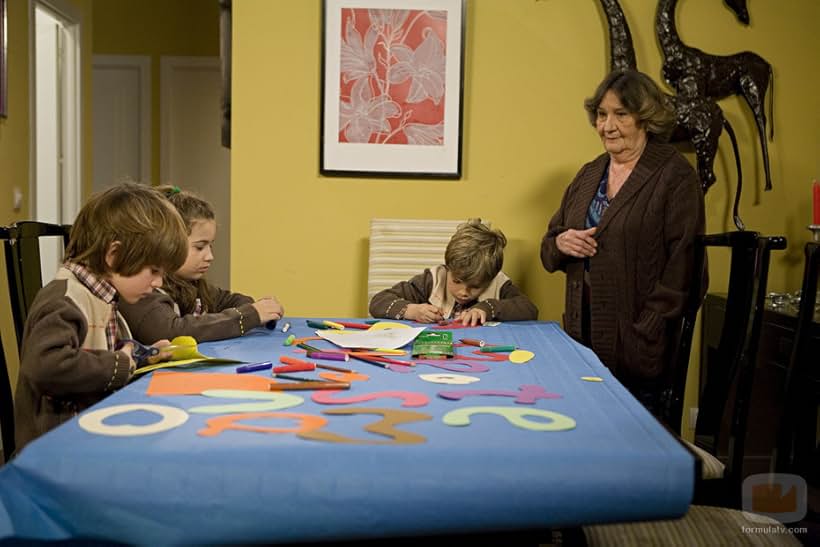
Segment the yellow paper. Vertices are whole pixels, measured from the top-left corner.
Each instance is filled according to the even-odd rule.
[[[532,359],[536,355],[532,352],[527,350],[513,350],[509,355],[509,360],[516,364],[522,364]]]

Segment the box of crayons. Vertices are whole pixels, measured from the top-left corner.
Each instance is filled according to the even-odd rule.
[[[445,359],[452,358],[454,354],[452,332],[448,331],[424,331],[418,335],[413,344],[412,353],[413,357],[424,359]]]

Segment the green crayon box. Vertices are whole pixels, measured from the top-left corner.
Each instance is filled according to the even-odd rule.
[[[449,331],[424,331],[415,338],[412,350],[412,356],[421,359],[437,359],[444,360],[453,357],[454,353],[453,346],[453,334]]]

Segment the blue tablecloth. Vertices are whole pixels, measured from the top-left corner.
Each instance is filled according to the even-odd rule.
[[[527,364],[488,363],[489,372],[465,373],[481,379],[469,385],[443,385],[421,380],[419,374],[448,372],[421,364],[408,373],[399,373],[355,361],[337,364],[371,376],[334,396],[343,397],[395,390],[427,395],[429,402],[421,407],[402,407],[402,399],[386,398],[356,403],[355,407],[402,409],[429,414],[432,419],[395,426],[426,438],[422,443],[398,445],[346,444],[302,439],[291,433],[277,434],[232,430],[210,437],[197,434],[214,415],[191,413],[184,425],[148,436],[114,437],[88,433],[73,419],[28,445],[13,461],[0,469],[0,538],[99,538],[137,544],[179,544],[317,541],[491,531],[676,517],[686,513],[693,492],[694,459],[614,378],[593,353],[572,340],[553,322],[523,322],[453,331],[454,338],[480,338],[491,344],[513,344],[536,354]],[[575,428],[559,431],[535,431],[517,427],[500,415],[475,413],[467,426],[447,426],[441,419],[455,409],[477,406],[545,409],[575,420]],[[248,361],[277,360],[280,355],[299,356],[293,347],[283,346],[286,333],[258,329],[242,338],[199,345],[202,353]],[[302,405],[281,411],[327,417],[326,430],[355,439],[390,441],[362,429],[380,418],[376,414],[326,415],[323,411],[340,410],[352,405],[320,405],[310,400],[311,392],[291,392],[306,398]],[[148,376],[107,397],[88,412],[120,404],[149,403],[185,409],[203,405],[243,402],[195,395],[147,397]],[[456,400],[442,398],[438,392],[465,390],[518,390],[520,385],[537,385],[561,398],[541,398],[529,406],[499,395],[475,395]],[[158,416],[142,411],[111,417],[105,423],[154,423]],[[272,427],[293,427],[293,421],[265,419],[241,423]],[[313,334],[302,319],[291,319],[296,337]],[[197,369],[203,372],[234,372],[235,365]],[[602,383],[583,380],[586,376],[600,376]],[[328,342],[310,342],[329,349]],[[461,354],[476,348],[457,348]],[[255,373],[270,378],[270,371]]]

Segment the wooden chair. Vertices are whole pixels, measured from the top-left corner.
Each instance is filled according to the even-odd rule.
[[[726,309],[719,343],[715,354],[709,359],[699,403],[699,410],[695,431],[695,445],[703,460],[704,480],[697,483],[695,502],[740,508],[743,466],[750,400],[756,364],[758,344],[763,316],[770,255],[772,250],[786,249],[786,239],[779,236],[766,237],[754,232],[743,231],[705,236],[705,246],[726,247],[731,250],[731,259]],[[723,460],[717,457],[725,447],[727,454]]]
[[[669,387],[663,394],[660,420],[676,434],[680,437],[686,383],[691,351],[691,344],[698,312],[702,304],[708,284],[708,270],[706,266],[706,255],[703,237],[698,237],[695,243],[695,260],[692,272],[692,281],[682,317],[677,328],[677,339],[674,345],[676,349],[670,365],[667,383]]]
[[[68,244],[70,229],[70,225],[62,225],[33,221],[22,221],[9,226],[7,235],[4,241],[5,259],[9,286],[11,309],[17,340],[18,350],[22,342],[23,329],[30,306],[36,295],[43,285],[40,243],[42,238],[61,237],[64,249]]]
[[[820,243],[810,242],[805,245],[805,264],[795,336],[786,376],[783,416],[779,422],[785,425],[779,430],[778,444],[775,460],[775,469],[779,472],[799,474],[809,481],[820,482],[820,470],[816,464],[820,459],[817,444],[817,428],[818,404],[820,400],[818,389],[820,382],[820,368],[817,355],[809,355],[810,348],[809,339],[817,302],[818,278],[820,271]]]
[[[40,245],[41,238],[54,237],[62,238],[63,248],[67,245],[69,238],[70,226],[31,221],[22,221],[6,227],[0,227],[0,238],[3,242],[10,302],[18,352],[20,350],[25,322],[31,303],[43,284]],[[14,430],[13,388],[1,342],[0,344],[0,401],[0,433],[2,438],[4,459],[8,461],[15,449]]]
[[[8,461],[15,448],[13,394],[10,376],[3,346],[2,339],[0,339],[0,440],[2,443],[2,453],[3,457],[2,462]],[[4,240],[8,240],[9,229],[5,227],[0,227],[0,239]]]
[[[820,544],[820,480],[820,448],[818,444],[818,408],[820,404],[820,361],[816,354],[811,354],[810,337],[818,299],[818,277],[820,273],[820,243],[810,242],[805,245],[805,265],[795,335],[783,390],[783,403],[778,434],[777,448],[774,454],[774,470],[778,473],[786,473],[798,475],[806,481],[809,491],[806,518],[791,525],[807,531],[803,540],[808,545]]]
[[[696,427],[696,444],[703,459],[704,475],[709,471],[710,461],[723,470],[722,477],[714,481],[719,487],[708,491],[716,493],[709,500],[728,506],[692,505],[685,516],[677,520],[588,526],[583,528],[588,546],[672,545],[801,545],[800,541],[784,529],[783,525],[773,519],[757,515],[751,517],[738,509],[741,492],[743,452],[749,403],[765,296],[771,250],[786,249],[786,239],[780,236],[766,237],[754,232],[731,232],[704,236],[700,241],[704,247],[727,247],[732,251],[726,315],[718,351],[720,357],[709,361],[714,370],[707,371],[707,383],[701,396],[700,410]],[[731,418],[728,461],[724,463],[716,457],[721,425],[726,411]],[[745,533],[744,528],[765,527],[778,528],[780,532],[766,535]],[[704,497],[702,485],[713,481],[696,481],[695,501]],[[727,397],[733,384],[735,398]]]

